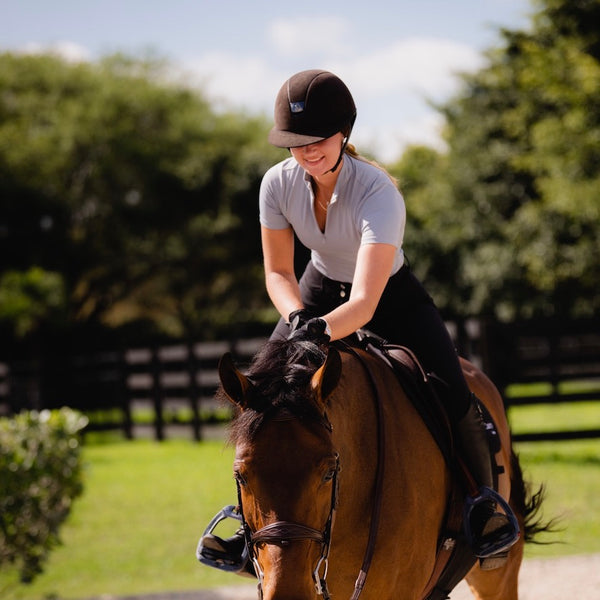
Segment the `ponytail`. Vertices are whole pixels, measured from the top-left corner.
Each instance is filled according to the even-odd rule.
[[[367,158],[359,154],[355,146],[351,143],[347,143],[344,153],[356,159],[371,165],[375,167],[385,173],[395,186],[398,187],[398,180],[390,174],[387,170],[374,160],[367,159]]]

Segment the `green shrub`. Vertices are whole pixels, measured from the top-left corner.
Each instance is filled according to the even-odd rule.
[[[76,411],[64,408],[56,411],[24,412],[13,418],[0,418],[0,568],[11,564],[18,569],[21,581],[28,583],[43,570],[43,564],[50,550],[59,543],[58,529],[69,512],[72,501],[83,491],[82,472],[78,434],[88,420]]]

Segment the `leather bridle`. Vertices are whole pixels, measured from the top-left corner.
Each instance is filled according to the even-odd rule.
[[[309,540],[321,544],[321,553],[312,574],[317,594],[323,596],[324,600],[331,600],[326,581],[332,529],[334,524],[337,505],[339,484],[338,475],[340,469],[339,455],[335,454],[336,464],[332,480],[331,504],[328,518],[322,531],[297,523],[286,521],[277,521],[269,524],[254,532],[250,528],[244,515],[241,493],[241,483],[236,479],[239,509],[245,540],[258,580],[259,598],[263,598],[263,588],[264,573],[259,563],[256,546],[263,544],[287,545],[290,541],[303,540]],[[331,432],[331,427],[328,422],[328,427]]]
[[[338,497],[338,475],[340,468],[339,455],[336,454],[336,466],[332,481],[331,505],[328,519],[322,531],[304,525],[286,521],[279,521],[269,524],[255,532],[251,530],[244,516],[240,480],[236,478],[239,509],[245,540],[258,580],[259,599],[263,598],[263,587],[264,574],[258,560],[256,546],[260,544],[273,544],[284,545],[294,540],[310,540],[321,544],[321,554],[312,575],[317,594],[322,595],[324,600],[331,600],[326,581],[332,530],[336,513]],[[373,391],[376,407],[378,452],[374,499],[368,540],[361,568],[355,583],[355,587],[350,600],[358,600],[364,586],[374,552],[380,519],[384,470],[385,434],[382,403],[378,393],[375,376],[369,364],[359,352],[344,342],[337,342],[348,352],[357,358],[367,372]],[[331,432],[333,427],[325,415],[324,425]]]

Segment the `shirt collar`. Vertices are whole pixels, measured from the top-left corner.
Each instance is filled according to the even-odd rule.
[[[347,154],[345,154],[340,170],[332,196],[330,204],[333,204],[337,199],[340,193],[340,190],[344,188],[347,182],[350,178],[354,167],[351,164],[352,158]],[[304,172],[304,179],[306,187],[311,192],[311,198],[313,194],[312,185],[312,177],[306,172]]]

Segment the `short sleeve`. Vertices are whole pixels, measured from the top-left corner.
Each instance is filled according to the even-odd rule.
[[[361,228],[361,244],[381,243],[390,244],[398,248],[402,247],[406,220],[406,211],[404,201],[401,194],[389,179],[386,174],[382,173],[378,180],[372,187],[361,206],[360,218]]]
[[[270,229],[285,229],[291,225],[283,213],[282,204],[285,200],[285,192],[280,165],[275,165],[266,172],[261,182],[259,194],[259,217],[261,225]]]

